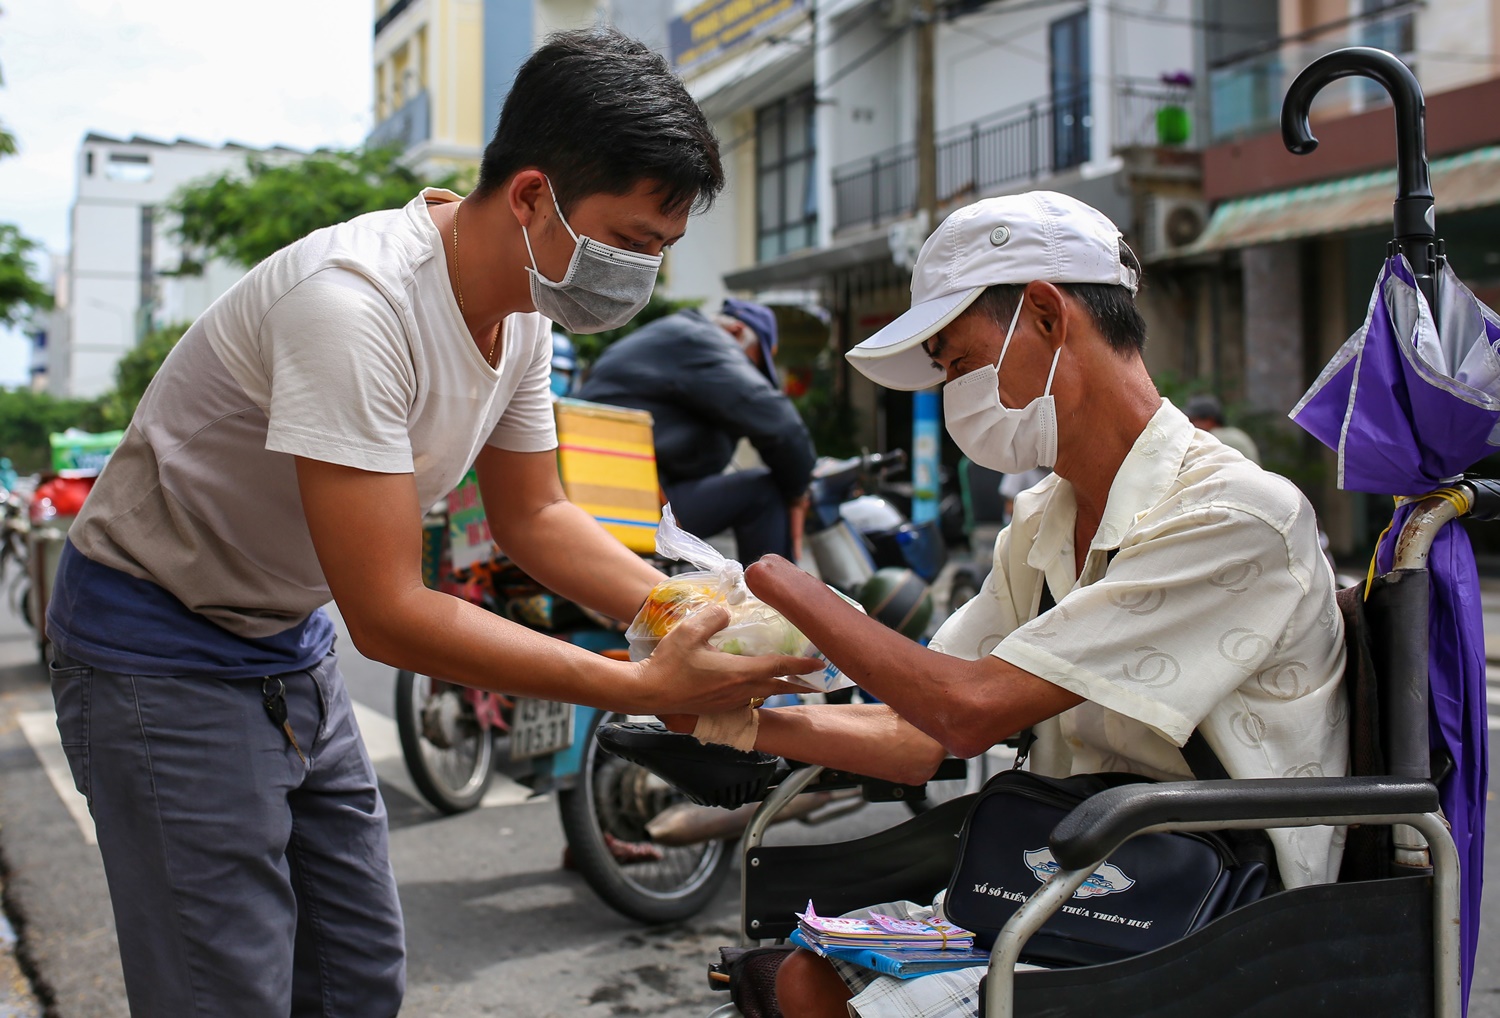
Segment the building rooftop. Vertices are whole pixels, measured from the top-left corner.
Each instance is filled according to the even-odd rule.
[[[84,144],[93,143],[148,146],[165,148],[176,147],[184,147],[208,150],[216,149],[234,151],[257,152],[273,152],[293,154],[306,154],[304,150],[279,144],[263,147],[250,145],[233,141],[227,141],[221,145],[216,146],[197,140],[180,136],[172,141],[165,141],[155,138],[138,134],[125,138],[117,137],[97,131],[88,131],[83,140]]]

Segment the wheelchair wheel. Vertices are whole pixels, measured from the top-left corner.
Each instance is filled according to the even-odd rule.
[[[405,763],[415,785],[431,805],[444,814],[456,814],[476,808],[492,782],[493,734],[479,723],[462,687],[403,669],[396,675],[395,718]]]
[[[625,916],[647,924],[681,921],[700,912],[719,890],[731,867],[732,854],[726,841],[714,841],[685,846],[660,846],[652,841],[644,826],[664,809],[686,798],[646,769],[616,756],[600,746],[593,733],[601,723],[626,720],[625,715],[602,713],[586,733],[580,733],[583,749],[575,787],[558,793],[560,818],[575,867],[594,891],[607,904]]]

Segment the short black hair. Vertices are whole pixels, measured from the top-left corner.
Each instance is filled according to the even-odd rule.
[[[1058,288],[1084,305],[1102,336],[1115,352],[1123,354],[1143,352],[1146,338],[1146,324],[1135,303],[1134,296],[1128,288],[1114,284],[1058,283]],[[1006,284],[988,287],[970,307],[986,315],[1002,329],[1007,329],[1026,286]],[[1135,272],[1138,281],[1141,277],[1140,265],[1130,248],[1121,241],[1120,246],[1121,264]]]
[[[703,113],[664,59],[641,43],[612,29],[594,29],[554,34],[519,68],[502,109],[495,133],[484,153],[474,194],[484,197],[521,169],[536,167],[548,175],[562,207],[593,194],[626,194],[644,179],[659,183],[664,213],[705,210],[725,185],[718,142]]]
[[[1222,405],[1215,395],[1208,393],[1200,393],[1191,397],[1183,407],[1184,414],[1191,419],[1208,419],[1213,421],[1219,426],[1224,426],[1226,422],[1224,411]]]

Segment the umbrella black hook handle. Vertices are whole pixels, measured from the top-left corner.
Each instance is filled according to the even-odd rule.
[[[1421,87],[1410,68],[1390,52],[1372,47],[1347,47],[1329,53],[1313,61],[1297,75],[1288,90],[1281,112],[1282,137],[1287,149],[1298,156],[1312,153],[1319,144],[1310,127],[1309,116],[1312,100],[1325,86],[1342,77],[1361,76],[1376,80],[1389,93],[1395,110],[1397,151],[1397,196],[1393,210],[1396,247],[1406,256],[1418,278],[1419,285],[1430,284],[1434,267],[1435,218],[1425,137],[1425,100]],[[1430,302],[1433,294],[1429,285],[1423,285]]]

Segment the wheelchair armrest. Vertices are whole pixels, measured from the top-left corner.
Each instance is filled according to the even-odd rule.
[[[1059,822],[1048,841],[1056,862],[1065,869],[1084,868],[1106,858],[1131,836],[1158,825],[1172,823],[1206,824],[1307,817],[1313,824],[1326,817],[1375,817],[1429,813],[1438,809],[1438,792],[1434,783],[1383,777],[1220,780],[1130,784],[1107,789],[1088,798]]]

